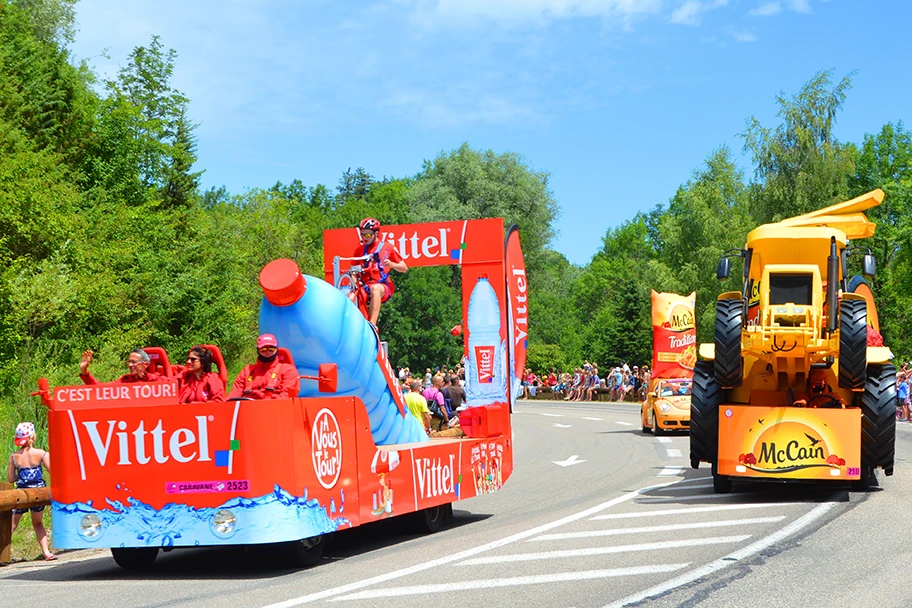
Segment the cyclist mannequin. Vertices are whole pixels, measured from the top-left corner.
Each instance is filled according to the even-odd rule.
[[[404,273],[409,269],[401,256],[392,244],[384,242],[379,239],[380,222],[373,218],[366,218],[361,221],[359,226],[362,245],[355,249],[354,257],[371,256],[370,260],[366,261],[364,265],[365,271],[362,277],[364,287],[370,295],[369,314],[369,321],[376,328],[379,317],[381,304],[389,299],[396,289],[390,277],[390,271],[394,270]]]

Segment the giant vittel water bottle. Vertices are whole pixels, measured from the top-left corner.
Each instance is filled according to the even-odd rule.
[[[385,355],[381,358],[388,364],[382,368],[378,360],[379,338],[365,318],[340,290],[318,278],[302,274],[294,260],[280,259],[269,263],[260,273],[260,284],[264,292],[259,318],[259,328],[262,333],[272,333],[278,338],[280,346],[288,348],[300,373],[313,376],[318,374],[320,363],[336,363],[338,367],[337,390],[333,396],[354,396],[364,401],[374,442],[379,445],[421,442],[429,440],[421,422],[406,409]],[[329,396],[320,393],[317,382],[312,380],[301,380],[299,397]]]
[[[471,406],[486,405],[506,401],[506,377],[504,366],[505,343],[501,339],[501,313],[499,301],[496,293],[485,274],[480,274],[470,296],[467,317],[469,351],[466,388],[467,404]]]

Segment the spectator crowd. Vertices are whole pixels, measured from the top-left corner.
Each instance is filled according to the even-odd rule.
[[[549,392],[561,397],[567,401],[594,401],[599,390],[608,391],[610,401],[640,401],[645,399],[645,393],[649,383],[650,371],[647,366],[630,366],[627,362],[611,367],[604,373],[600,372],[598,365],[587,360],[581,366],[569,371],[551,368],[545,373],[537,374],[530,369],[526,369],[522,383],[524,399],[534,398],[544,392]]]
[[[435,368],[434,374],[429,367],[422,376],[420,372],[413,374],[408,367],[399,368],[398,375],[401,390],[409,412],[421,422],[430,437],[459,437],[464,435],[459,426],[459,412],[465,409],[466,394],[464,389],[465,381],[464,367],[454,368]]]

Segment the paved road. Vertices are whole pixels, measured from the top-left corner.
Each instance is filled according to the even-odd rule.
[[[684,434],[657,438],[640,432],[638,408],[629,404],[576,404],[520,402],[515,417],[516,469],[502,492],[457,503],[453,521],[439,534],[419,537],[396,519],[337,534],[318,568],[296,572],[285,570],[265,551],[206,549],[175,551],[161,556],[150,572],[128,573],[119,569],[106,553],[76,552],[57,565],[27,564],[0,569],[0,606],[19,606],[25,597],[30,606],[287,606],[331,603],[356,608],[371,606],[526,606],[593,607],[633,605],[666,606],[912,606],[912,587],[905,583],[912,553],[903,514],[909,513],[912,493],[912,425],[898,427],[896,475],[882,480],[883,489],[854,494],[837,487],[736,484],[736,494],[715,495],[707,469],[693,470],[687,466],[688,438]]]

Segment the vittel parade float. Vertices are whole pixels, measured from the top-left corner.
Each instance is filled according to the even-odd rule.
[[[851,200],[774,224],[761,225],[748,234],[745,247],[726,254],[744,259],[744,290],[722,294],[716,302],[715,344],[701,344],[694,373],[691,418],[691,465],[696,469],[701,461],[711,463],[715,491],[729,492],[734,478],[777,480],[835,480],[865,487],[873,481],[876,467],[891,475],[894,463],[896,376],[890,349],[882,345],[872,293],[862,276],[848,277],[849,258],[862,255],[862,275],[874,276],[875,264],[869,250],[853,245],[850,241],[871,237],[876,229],[863,212],[882,203],[884,192],[877,190]],[[730,257],[723,257],[716,273],[721,280],[730,276]]]
[[[265,265],[258,278],[264,293],[259,316],[260,332],[275,334],[285,361],[295,365],[302,379],[297,398],[178,404],[176,378],[154,383],[90,385],[49,388],[44,381],[39,392],[49,409],[50,447],[55,463],[51,489],[54,544],[60,548],[111,548],[118,565],[131,568],[150,565],[161,548],[197,546],[272,544],[293,564],[307,566],[319,559],[327,533],[409,513],[418,529],[435,532],[450,513],[453,502],[499,490],[513,471],[511,404],[526,355],[527,293],[524,262],[515,226],[506,235],[500,218],[386,227],[382,239],[395,239],[409,266],[458,265],[462,267],[468,408],[460,415],[465,438],[429,438],[419,421],[407,411],[390,364],[375,330],[345,294],[323,279],[302,274],[293,260],[281,259]],[[334,257],[350,254],[360,242],[357,229],[330,230],[324,234],[325,279],[332,280]],[[168,374],[167,352],[154,348],[155,359]]]

